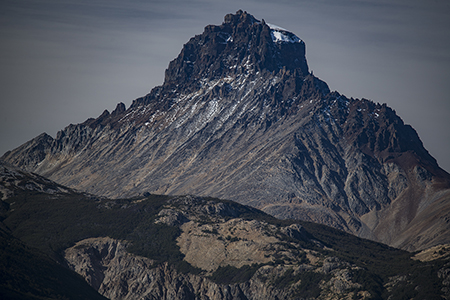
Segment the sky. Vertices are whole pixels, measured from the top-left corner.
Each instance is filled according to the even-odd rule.
[[[241,9],[268,23],[275,24],[293,32],[306,43],[308,66],[316,76],[328,83],[329,87],[348,97],[369,99],[392,107],[403,120],[417,131],[425,147],[444,169],[450,172],[450,36],[450,0],[271,0],[127,0],[0,0],[0,156],[44,132],[55,137],[57,132],[70,124],[80,123],[91,117],[98,117],[106,108],[111,112],[120,101],[128,107],[134,99],[145,95],[154,87],[163,83],[165,69],[192,36],[202,33],[206,25],[222,23],[225,15]]]

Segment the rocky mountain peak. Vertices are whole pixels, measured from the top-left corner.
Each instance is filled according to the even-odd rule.
[[[262,71],[278,72],[282,69],[294,71],[299,75],[304,76],[308,75],[308,68],[305,56],[305,43],[293,34],[282,28],[258,20],[246,12],[240,10],[235,14],[226,15],[222,24],[218,26],[214,25],[207,25],[203,33],[192,38],[184,46],[178,57],[170,63],[165,75],[165,85],[179,85],[183,83],[192,83],[202,79],[215,79],[229,75],[235,75],[239,73],[251,71],[255,72]]]
[[[245,11],[239,10],[234,14],[227,14],[224,18],[224,23],[228,24],[232,24],[232,25],[237,27],[244,28],[245,25],[250,26],[254,24],[259,22],[255,17],[250,14],[249,14]]]
[[[417,249],[447,241],[447,233],[450,190],[450,177],[427,152],[414,129],[401,120],[391,108],[365,99],[351,99],[329,90],[327,84],[308,72],[304,43],[294,34],[282,28],[258,20],[244,11],[227,15],[220,26],[211,25],[184,45],[179,56],[168,65],[164,85],[153,88],[149,94],[135,100],[128,109],[122,103],[111,113],[106,111],[97,118],[66,127],[54,139],[45,134],[4,155],[2,159],[15,166],[40,174],[67,186],[102,196],[123,197],[148,193],[211,196],[232,200],[258,208],[277,217],[319,222],[398,247]],[[426,216],[438,213],[441,217],[428,220]],[[426,235],[440,237],[429,240]]]

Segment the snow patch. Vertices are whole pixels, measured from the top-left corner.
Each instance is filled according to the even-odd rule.
[[[278,31],[288,31],[288,30],[279,26],[275,25],[274,24],[266,23],[269,27],[270,29]]]
[[[271,30],[271,34],[273,42],[278,43],[302,43],[303,41],[294,34],[281,27],[271,24],[267,24]]]

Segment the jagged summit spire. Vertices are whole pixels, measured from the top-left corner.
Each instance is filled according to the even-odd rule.
[[[252,25],[252,24],[260,22],[260,21],[256,19],[253,15],[247,13],[246,11],[239,10],[234,14],[227,14],[224,18],[224,23],[237,24],[241,23],[245,24],[249,24]]]
[[[218,26],[214,25],[207,25],[203,33],[192,38],[189,42],[185,44],[180,54],[175,60],[171,61],[165,75],[165,84],[193,82],[202,78],[217,78],[245,71],[252,70],[256,72],[266,70],[270,72],[277,72],[282,69],[295,70],[301,76],[308,75],[308,68],[305,56],[305,43],[292,33],[279,27],[262,22],[246,12],[240,10],[235,14],[226,15],[222,24]]]

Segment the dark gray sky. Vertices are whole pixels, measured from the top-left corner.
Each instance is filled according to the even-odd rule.
[[[279,0],[275,1],[253,0],[147,0],[0,0],[0,155],[16,147],[43,132],[55,136],[57,131],[72,123],[80,123],[90,117],[98,117],[104,109],[113,110],[118,102],[124,102],[128,108],[134,98],[145,95],[155,86],[162,84],[165,70],[170,60],[175,58],[190,37],[201,33],[207,24],[221,24],[226,13],[234,13],[239,9],[246,10],[257,18],[292,31],[306,42],[308,64],[316,76],[327,82],[331,88],[349,97],[370,99],[393,107],[404,121],[416,129],[425,146],[443,168],[450,171],[450,34],[450,0]]]

